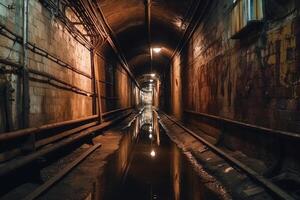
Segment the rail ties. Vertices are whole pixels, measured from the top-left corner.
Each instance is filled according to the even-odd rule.
[[[164,115],[167,119],[181,128],[186,132],[192,136],[207,147],[208,148],[219,156],[221,157],[227,162],[239,169],[246,174],[256,182],[274,195],[279,199],[286,200],[294,200],[296,199],[273,183],[268,179],[259,174],[249,167],[230,155],[225,152],[216,146],[210,143],[198,135],[194,132],[183,125],[166,114],[161,112],[159,112],[159,113]],[[167,128],[163,126],[161,126],[165,129]]]

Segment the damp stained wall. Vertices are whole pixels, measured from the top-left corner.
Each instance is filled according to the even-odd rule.
[[[92,102],[93,86],[91,66],[91,54],[90,50],[78,42],[70,33],[62,22],[57,18],[37,0],[29,0],[28,41],[46,52],[68,64],[69,66],[86,74],[91,77],[87,77],[63,66],[44,56],[42,56],[33,51],[28,50],[28,68],[40,72],[44,73],[74,86],[91,94],[92,95],[85,95],[59,87],[65,85],[54,81],[50,81],[45,77],[29,73],[29,88],[30,103],[29,124],[30,127],[35,127],[46,124],[85,117],[93,114],[92,107]],[[103,112],[118,108],[131,106],[131,81],[128,76],[119,65],[117,59],[111,60],[105,59],[103,55],[95,54],[94,60],[96,76],[96,82],[100,84],[102,109]],[[7,72],[0,74],[0,90],[1,94],[0,111],[0,132],[5,132],[21,128],[22,114],[21,116],[22,106],[21,76],[16,73]],[[0,5],[0,24],[15,34],[22,37],[23,25],[23,17],[22,13],[23,1],[3,0],[3,5],[14,5],[14,9],[9,9]],[[22,44],[14,41],[0,34],[0,59],[8,60],[14,63],[22,64]],[[67,11],[66,14],[70,20],[76,21],[74,13]],[[11,88],[9,95],[7,104],[5,92],[7,87]],[[0,64],[1,69],[12,69],[9,65]],[[6,126],[9,120],[13,123],[10,127]],[[79,24],[78,30],[82,29]],[[11,116],[6,115],[11,112]]]
[[[182,96],[184,109],[228,118],[256,125],[295,132],[300,132],[300,120],[299,116],[300,102],[299,98],[300,92],[299,43],[299,18],[296,11],[297,7],[293,1],[286,1],[283,8],[278,0],[267,0],[267,21],[261,30],[253,30],[244,38],[237,40],[231,39],[230,26],[231,22],[230,7],[232,1],[227,1],[214,1],[210,7],[205,13],[204,17],[181,53],[175,57],[171,66],[171,98],[172,112],[175,116],[180,117],[181,109],[180,96]],[[182,86],[180,79],[181,70]]]

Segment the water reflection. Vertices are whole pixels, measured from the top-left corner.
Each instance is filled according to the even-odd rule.
[[[137,200],[146,199],[162,199],[166,200],[171,199],[171,189],[172,191],[171,183],[170,168],[171,164],[170,159],[170,142],[166,135],[161,135],[159,129],[157,115],[153,110],[151,106],[146,106],[135,121],[131,128],[132,134],[131,132],[132,139],[136,141],[132,151],[128,169],[120,191],[115,199],[139,199]]]
[[[201,181],[195,168],[190,162],[188,158],[182,154],[181,150],[178,149],[176,145],[171,142],[166,133],[160,130],[157,113],[153,111],[151,106],[146,106],[132,122],[128,127],[126,135],[120,150],[118,158],[122,160],[117,162],[118,170],[113,168],[108,178],[110,182],[114,176],[120,176],[115,172],[122,171],[126,172],[121,177],[121,187],[115,187],[110,190],[106,189],[109,194],[109,198],[103,199],[114,199],[118,200],[122,199],[139,200],[159,199],[164,200],[186,200],[195,199],[199,200],[206,199],[212,200],[216,199],[220,199],[215,193],[205,187]],[[111,167],[115,164],[112,162]]]

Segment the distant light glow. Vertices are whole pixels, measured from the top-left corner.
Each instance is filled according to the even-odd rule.
[[[151,80],[150,78],[150,82],[153,82],[152,78]]]
[[[149,75],[152,77],[155,77],[157,75],[153,73],[154,74]]]
[[[153,135],[151,134],[149,134],[149,138],[152,139]]]
[[[229,167],[225,169],[224,172],[227,173],[231,171],[232,170],[234,169],[231,167]]]
[[[159,47],[154,47],[156,48],[152,48],[155,54],[156,53],[160,53],[161,52],[161,48]]]
[[[155,157],[156,155],[156,153],[153,149],[150,153],[151,157]]]

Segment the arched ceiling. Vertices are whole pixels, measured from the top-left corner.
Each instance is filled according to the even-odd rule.
[[[99,0],[101,8],[104,14],[106,19],[113,30],[117,33],[131,26],[140,25],[145,23],[145,0]],[[192,4],[192,0],[151,0],[151,20],[156,20],[165,22],[165,24],[172,24],[180,30],[180,24],[184,19],[187,13],[187,11]]]
[[[151,47],[162,47],[162,51],[159,55],[154,54],[152,60],[152,71],[150,67],[150,56],[148,38],[148,32],[146,20],[146,11],[145,0],[98,0],[99,5],[108,24],[112,30],[133,74],[137,77],[146,73],[150,73],[154,71],[161,74],[168,66],[172,54],[179,42],[188,22],[187,18],[189,11],[197,0],[151,0],[151,7],[150,11],[151,17],[150,23]]]

